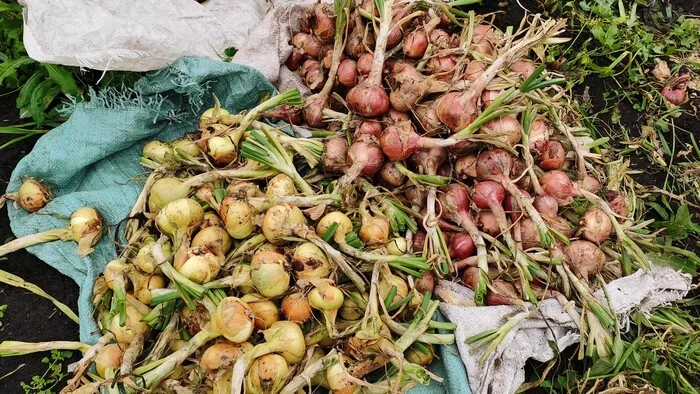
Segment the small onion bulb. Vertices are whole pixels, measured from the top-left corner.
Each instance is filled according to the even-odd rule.
[[[262,330],[269,328],[273,323],[279,320],[279,312],[275,303],[258,294],[247,294],[240,298],[242,301],[246,302],[254,314],[254,324],[257,329]]]
[[[50,189],[40,182],[32,178],[28,178],[21,185],[17,193],[16,200],[22,208],[29,212],[36,212],[45,206],[51,199],[52,195]]]
[[[221,203],[220,215],[227,231],[232,238],[237,239],[244,239],[251,235],[254,229],[253,217],[254,215],[254,210],[248,203],[243,200],[237,199],[231,196],[227,196]]]
[[[246,303],[240,299],[235,297],[226,297],[220,302],[211,318],[212,328],[230,341],[236,343],[241,343],[247,341],[252,334],[254,327],[253,318],[254,320],[254,313]]]
[[[274,297],[282,294],[289,288],[290,280],[290,275],[286,268],[287,262],[286,258],[282,255],[276,252],[260,251],[255,253],[251,261],[251,280],[256,289],[265,297]]]

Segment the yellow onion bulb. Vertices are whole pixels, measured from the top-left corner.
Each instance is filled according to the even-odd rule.
[[[290,370],[286,360],[282,356],[275,354],[268,354],[255,359],[251,365],[245,378],[246,393],[251,394],[271,394],[278,393],[283,388],[290,373]]]
[[[277,253],[281,250],[280,249],[279,247],[268,242],[266,242],[258,246],[255,250],[256,253],[265,251],[268,252],[273,252]]]
[[[339,224],[333,237],[340,237],[344,238],[348,234],[353,231],[353,226],[351,220],[343,212],[335,211],[327,214],[320,219],[316,227],[316,232],[318,236],[323,237],[334,223]]]
[[[192,239],[191,246],[199,246],[208,248],[217,255],[224,255],[230,251],[232,244],[231,238],[228,232],[224,228],[217,226],[209,226],[201,229]]]
[[[151,303],[152,297],[151,291],[155,289],[162,289],[166,287],[166,280],[164,276],[160,275],[151,275],[146,278],[145,283],[136,291],[135,295],[138,300],[147,306]]]
[[[292,268],[297,279],[323,278],[327,278],[331,271],[332,267],[327,257],[323,251],[311,242],[304,242],[297,246],[292,257]]]
[[[246,264],[239,264],[234,268],[232,272],[232,276],[246,279],[242,280],[243,284],[239,285],[238,289],[244,294],[256,293],[256,290],[253,284],[250,273],[251,273],[251,269],[250,265]]]
[[[404,353],[405,358],[407,361],[417,365],[426,366],[430,365],[433,361],[435,357],[433,346],[429,344],[423,344],[427,349],[420,349],[414,346],[410,346]]]
[[[333,394],[351,394],[357,392],[357,385],[349,379],[350,375],[345,369],[344,355],[338,354],[339,362],[329,367],[326,371],[326,379],[330,389]]]
[[[124,276],[127,270],[127,265],[120,260],[111,260],[105,267],[103,271],[104,278],[106,284],[110,289],[115,290],[116,285],[119,283],[124,284]]]
[[[387,272],[381,277],[378,288],[379,294],[382,299],[386,299],[387,296],[393,286],[397,287],[396,295],[393,301],[395,303],[400,301],[404,298],[408,296],[409,292],[407,282],[400,277]]]
[[[83,207],[73,212],[69,221],[73,239],[75,241],[82,245],[86,240],[89,246],[94,246],[100,239],[102,232],[102,219],[96,210],[90,207]]]
[[[150,327],[143,319],[144,315],[135,308],[130,305],[126,305],[126,321],[124,326],[120,326],[120,318],[119,313],[112,318],[110,325],[110,330],[118,343],[126,344],[130,344],[136,336],[145,335],[150,331]]]
[[[171,143],[173,150],[180,150],[191,156],[195,157],[200,155],[201,151],[195,142],[189,139],[185,138],[183,139],[176,140]]]
[[[311,317],[313,312],[310,304],[306,296],[302,292],[294,293],[288,295],[282,300],[281,307],[282,312],[286,319],[293,322],[301,324],[307,321]]]
[[[281,295],[289,288],[290,280],[290,275],[286,268],[287,262],[286,258],[282,255],[275,252],[262,251],[256,252],[251,261],[251,279],[253,284],[260,294],[266,297],[273,297]]]
[[[222,200],[220,212],[221,218],[225,226],[226,230],[233,239],[243,239],[248,237],[254,231],[254,225],[253,221],[254,211],[252,207],[245,201],[229,196]]]
[[[218,166],[225,166],[230,164],[237,159],[237,147],[229,136],[212,136],[207,141],[209,155]]]
[[[23,209],[30,212],[36,212],[45,206],[51,199],[52,195],[50,189],[39,181],[28,177],[22,184],[18,190],[16,200]]]
[[[401,237],[394,238],[386,244],[387,253],[390,255],[399,256],[406,254],[408,250],[408,247],[406,239]]]
[[[222,340],[212,345],[205,350],[200,360],[199,364],[207,373],[210,378],[222,371],[229,370],[238,359],[247,352],[252,349],[252,345],[248,342],[238,343],[234,343],[226,340]]]
[[[266,193],[267,197],[271,198],[283,196],[292,196],[297,194],[296,187],[292,178],[285,174],[278,174],[269,181],[266,189]]]
[[[145,273],[150,274],[156,272],[160,272],[160,268],[158,266],[156,261],[151,252],[151,244],[156,241],[149,239],[150,242],[146,242],[139,250],[132,263]],[[164,258],[168,259],[172,253],[171,246],[172,245],[168,242],[161,244],[161,248]]]
[[[118,343],[112,343],[103,347],[98,350],[94,360],[95,365],[98,375],[103,378],[106,378],[106,373],[108,369],[117,370],[122,363],[123,351]]]
[[[203,208],[194,200],[190,198],[182,198],[170,202],[164,206],[155,218],[155,223],[160,231],[172,237],[179,236],[181,232],[194,225],[198,224],[203,220],[204,214]]]
[[[171,147],[166,144],[160,141],[154,140],[155,141],[150,141],[144,145],[142,153],[144,157],[153,161],[160,164],[164,163],[167,159],[167,155],[171,155],[172,151]]]
[[[257,184],[251,182],[243,181],[239,181],[230,184],[227,188],[228,195],[236,197],[240,199],[252,198],[256,197],[260,197],[264,196]]]
[[[148,200],[148,208],[150,213],[158,213],[164,206],[173,201],[187,197],[190,192],[189,188],[180,180],[175,178],[167,177],[165,178],[160,178],[154,182],[149,193]]]
[[[342,307],[344,300],[344,296],[341,290],[334,285],[326,284],[325,283],[311,290],[308,295],[309,302],[313,308],[326,311],[337,310]]]
[[[390,225],[387,217],[366,215],[363,219],[359,232],[359,238],[366,244],[370,246],[377,245],[381,245],[387,243],[389,239]]]
[[[240,298],[248,304],[249,308],[254,312],[254,324],[257,329],[262,330],[269,328],[273,323],[279,320],[279,311],[275,303],[258,294],[247,294]]]
[[[306,224],[306,219],[299,208],[290,204],[285,204],[277,204],[268,209],[264,216],[262,227],[263,234],[268,241],[276,245],[281,244],[285,242],[284,238],[292,236],[295,227]]]
[[[361,319],[364,315],[364,310],[350,297],[344,297],[343,303],[338,312],[340,316],[343,320],[352,321]]]
[[[233,297],[226,297],[220,302],[211,318],[212,328],[230,341],[236,343],[241,343],[247,341],[250,337],[254,329],[254,324],[253,322],[254,316],[253,312],[247,304],[239,298]]]
[[[229,111],[223,108],[218,107],[214,107],[206,110],[200,115],[199,123],[199,127],[202,128],[209,126],[211,124],[216,123],[222,119],[220,118],[230,115]]]
[[[258,355],[276,353],[282,356],[291,365],[298,363],[305,357],[306,349],[304,335],[299,325],[293,322],[281,320],[272,324],[272,327],[262,332],[266,342],[259,345],[259,348],[253,351]]]
[[[214,226],[218,226],[223,228],[225,227],[222,220],[221,219],[217,213],[215,212],[207,211],[209,212],[205,212],[203,220],[200,226],[200,228],[204,228]]]
[[[176,270],[184,276],[194,282],[200,284],[208,282],[214,279],[218,274],[223,261],[222,257],[215,254],[207,248],[196,246],[185,249],[182,249],[177,252],[174,258],[173,265]]]

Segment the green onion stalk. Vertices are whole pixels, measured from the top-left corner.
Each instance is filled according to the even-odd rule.
[[[251,285],[250,268],[248,265],[238,265],[233,270],[231,275],[208,282],[202,284],[201,286],[208,290],[207,295],[211,290],[224,289],[235,289],[242,286]],[[168,288],[164,289],[153,289],[152,292],[151,306],[174,300],[180,297],[180,291],[176,288]]]
[[[169,260],[173,258],[174,254],[167,259],[164,257],[161,245],[166,239],[165,235],[157,242],[151,244],[151,252],[154,258],[164,275],[169,278],[177,290],[177,293],[191,310],[195,309],[195,305],[193,299],[202,300],[209,290],[205,287],[194,282],[178,272],[172,265]]]
[[[391,267],[409,274],[418,278],[422,278],[423,276],[421,272],[429,269],[430,267],[425,258],[421,257],[383,255],[359,250],[352,247],[343,240],[337,244],[339,249],[344,253],[352,257],[372,263],[380,262],[385,262]]]
[[[252,207],[261,212],[265,211],[274,205],[281,203],[291,204],[300,208],[306,208],[318,206],[339,206],[342,202],[342,196],[335,194],[319,194],[321,195],[305,196],[286,196],[264,197],[253,197],[246,200]]]
[[[262,234],[257,234],[242,242],[233,250],[227,255],[225,265],[223,266],[224,270],[230,270],[240,262],[240,261],[246,254],[251,252],[257,248],[261,245],[266,242],[266,237]]]
[[[92,361],[96,356],[99,350],[103,348],[107,345],[114,339],[114,335],[110,332],[107,332],[93,345],[83,352],[83,356],[73,367],[73,377],[66,382],[66,385],[63,390],[67,392],[77,389],[81,382],[82,377],[90,365]]]
[[[37,285],[27,282],[20,277],[3,270],[0,270],[0,282],[16,287],[24,289],[49,300],[60,310],[76,323],[80,323],[78,316],[66,305],[62,303],[47,293]],[[7,342],[2,342],[3,344]]]
[[[562,266],[581,301],[585,305],[587,309],[593,312],[605,329],[613,328],[616,320],[615,313],[608,308],[599,300],[592,295],[590,290],[586,284],[579,280],[566,264]]]
[[[69,218],[69,228],[48,230],[40,233],[28,235],[20,238],[15,239],[1,246],[0,247],[0,257],[16,251],[25,248],[43,243],[60,240],[67,241],[71,240],[78,243],[77,255],[81,257],[84,257],[93,252],[93,247],[100,240],[102,233],[102,219],[97,211],[90,207],[83,207],[73,212]]]
[[[303,105],[301,94],[297,88],[288,90],[270,98],[247,112],[240,121],[239,126],[229,134],[235,146],[239,146],[240,139],[256,119],[260,117],[264,112],[275,107],[282,105],[300,106]]]
[[[285,150],[280,141],[276,138],[267,130],[263,130],[263,134],[255,130],[251,131],[250,136],[243,141],[241,148],[241,155],[246,158],[263,164],[284,174],[291,178],[302,193],[307,196],[313,196],[315,193],[311,187],[297,171],[293,161],[293,157]]]
[[[523,148],[522,153],[533,190],[536,195],[543,195],[544,193],[534,169],[534,160],[530,148],[530,131],[533,120],[533,115],[531,106],[529,103],[522,115],[522,132],[521,141]]]
[[[398,201],[390,198],[381,199],[380,209],[389,220],[390,225],[392,232],[396,235],[405,234],[407,230],[414,233],[418,230],[417,223],[408,215],[414,215],[413,211],[406,207]]]
[[[449,248],[442,232],[438,225],[438,218],[435,211],[437,196],[437,189],[433,186],[429,186],[426,204],[427,211],[423,223],[426,230],[425,244],[423,250],[423,255],[425,259],[432,262],[436,268],[436,272],[443,277],[450,274],[452,271],[457,272],[453,266],[449,252]]]
[[[394,165],[399,172],[404,175],[415,185],[423,184],[429,186],[445,186],[451,182],[452,178],[436,175],[431,175],[419,174],[411,171],[407,168],[400,162],[396,161]]]
[[[480,358],[480,362],[484,362],[492,351],[493,352],[511,330],[519,325],[523,321],[531,316],[535,311],[525,311],[512,316],[505,324],[497,329],[488,330],[470,337],[466,339],[465,343],[472,345],[473,349],[477,349],[487,344],[489,345],[485,350]]]

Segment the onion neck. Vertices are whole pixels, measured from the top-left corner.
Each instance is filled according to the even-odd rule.
[[[65,241],[73,239],[72,231],[69,229],[54,229],[35,234],[28,235],[11,241],[1,246],[0,247],[0,257],[16,251],[22,249],[39,244],[59,240],[63,240]]]
[[[369,74],[364,83],[365,85],[374,86],[381,86],[382,76],[387,43],[392,26],[392,9],[394,0],[384,0],[384,9],[379,11],[381,15],[380,22],[380,28],[377,36],[373,58]]]

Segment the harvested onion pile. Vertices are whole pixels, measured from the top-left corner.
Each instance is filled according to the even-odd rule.
[[[437,278],[461,281],[475,291],[475,305],[526,305],[554,296],[586,333],[584,347],[589,357],[608,357],[613,350],[610,330],[616,322],[607,305],[592,297],[592,288],[648,264],[642,248],[650,244],[633,222],[624,193],[601,187],[604,174],[597,148],[566,99],[562,77],[538,64],[549,45],[559,43],[563,23],[532,16],[515,31],[498,31],[485,18],[453,9],[441,2],[364,1],[357,5],[337,0],[334,5],[313,5],[305,14],[285,67],[297,72],[312,93],[303,101],[295,89],[270,98],[246,113],[234,115],[217,105],[202,114],[197,132],[172,143],[153,141],[145,146],[141,164],[154,169],[126,224],[128,242],[117,260],[110,262],[94,288],[94,302],[103,336],[78,365],[68,389],[122,386],[127,392],[145,388],[165,392],[212,390],[216,393],[295,393],[309,385],[325,387],[336,393],[403,391],[439,378],[427,370],[437,346],[453,343],[452,324],[432,321],[439,302],[432,297]],[[499,330],[468,339],[477,344],[497,343],[506,331],[528,315],[523,312]],[[289,124],[268,124],[261,119],[290,122],[316,129],[308,139],[288,134]],[[85,373],[93,363],[98,375]]]

